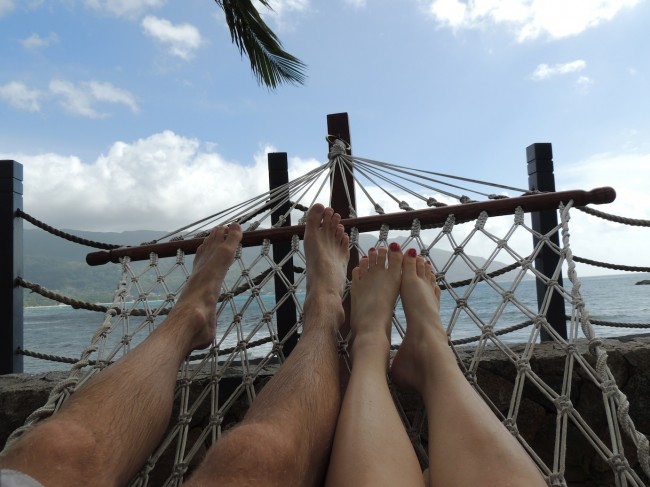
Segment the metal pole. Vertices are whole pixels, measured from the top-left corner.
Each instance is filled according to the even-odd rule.
[[[276,189],[288,183],[288,170],[287,153],[268,153],[269,186],[272,193]],[[277,309],[276,314],[278,333],[280,340],[284,339],[288,335],[291,328],[296,322],[296,308],[293,300],[288,299]],[[274,264],[279,264],[291,251],[291,242],[285,241],[272,244]],[[286,282],[277,273],[274,277],[276,303],[284,297],[288,289]],[[279,221],[281,216],[288,212],[290,207],[288,189],[286,191],[286,201],[276,211],[272,212],[271,220],[274,225]],[[282,266],[281,271],[289,283],[294,285],[294,277],[293,258],[289,258]],[[295,333],[288,338],[283,347],[283,353],[285,357],[289,355],[297,343],[298,337]],[[283,226],[290,226],[292,221],[288,214]]]
[[[526,148],[529,182],[529,189],[547,192],[555,192],[555,184],[552,149],[552,145],[548,143],[535,143]],[[553,291],[546,315],[547,320],[553,329],[563,338],[567,338],[566,316],[564,300],[557,291]],[[546,235],[558,225],[557,209],[531,212],[532,229],[542,235]],[[560,258],[551,248],[545,245],[535,259],[535,268],[546,277],[551,278],[558,265]],[[538,278],[536,282],[537,291],[538,309],[541,309],[547,286]],[[550,236],[551,242],[559,246],[559,235],[557,231]],[[541,334],[542,342],[551,340],[549,333],[542,329]],[[558,277],[558,285],[563,286],[562,271]],[[533,245],[536,246],[539,242],[539,238],[533,236]]]
[[[16,278],[23,275],[23,219],[17,216],[17,210],[23,210],[23,168],[21,164],[12,160],[0,160],[0,236],[0,258],[4,264],[0,268],[0,374],[23,373],[23,356],[16,353],[17,348],[23,348],[23,289],[16,284]]]

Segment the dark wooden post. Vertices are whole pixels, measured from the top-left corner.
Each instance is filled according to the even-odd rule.
[[[332,192],[329,205],[345,219],[350,217],[350,206],[356,210],[356,201],[354,180],[352,176],[352,167],[348,166],[349,171],[342,172],[337,166],[332,175],[333,180],[332,187]],[[327,115],[327,122],[328,134],[343,141],[348,144],[347,154],[351,156],[351,140],[348,116],[347,112]],[[351,249],[350,258],[348,265],[348,278],[351,278],[352,269],[357,266],[359,260],[358,253],[355,248]],[[334,140],[329,140],[329,149],[331,149]],[[350,197],[348,198],[345,187],[346,183]]]
[[[16,278],[23,275],[23,220],[15,213],[23,208],[23,168],[21,164],[12,160],[0,160],[0,258],[3,263],[0,267],[0,374],[19,373],[23,372],[23,356],[16,353],[17,348],[23,348],[23,289],[16,284]]]
[[[268,153],[269,186],[271,191],[288,183],[288,170],[287,153]],[[288,335],[290,328],[296,323],[296,308],[293,300],[288,299],[277,309],[276,316],[279,338],[283,339]],[[274,263],[279,264],[291,251],[291,242],[277,242],[272,245]],[[287,291],[287,285],[277,273],[274,278],[276,302],[280,301]],[[271,216],[272,224],[276,224],[280,220],[280,216],[288,212],[290,205],[288,200],[289,194],[286,194],[287,199]],[[282,266],[281,271],[290,283],[294,283],[293,257]],[[284,344],[283,351],[286,358],[297,344],[297,334],[293,334]],[[283,225],[291,226],[290,214]]]
[[[535,143],[526,148],[529,182],[529,189],[547,192],[555,192],[555,183],[552,150],[552,145],[548,143]],[[546,317],[552,328],[563,338],[567,338],[566,317],[564,300],[560,294],[554,291],[550,301]],[[545,210],[531,213],[532,227],[537,233],[545,235],[558,225],[557,210]],[[545,276],[551,277],[557,268],[560,257],[547,246],[543,246],[535,261],[535,268]],[[538,279],[536,280],[537,291],[538,309],[540,309],[546,292],[546,285]],[[549,341],[552,337],[543,329],[541,333],[541,341]],[[550,241],[559,246],[559,235],[556,231],[550,238]],[[563,286],[562,273],[560,272],[558,279],[558,285]],[[533,237],[533,246],[537,245],[539,241],[538,237]]]

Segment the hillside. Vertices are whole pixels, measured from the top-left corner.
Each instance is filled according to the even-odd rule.
[[[120,266],[113,264],[95,267],[88,266],[85,262],[86,254],[95,250],[90,248],[61,239],[39,229],[24,229],[24,270],[23,277],[27,280],[41,285],[46,288],[77,299],[92,302],[111,302],[120,278]],[[84,238],[101,242],[128,245],[137,245],[143,242],[150,241],[165,234],[163,231],[144,231],[112,232],[96,232],[74,231],[69,232]],[[447,275],[448,281],[454,281],[471,278],[474,274],[458,260],[451,268]],[[25,291],[25,306],[51,305],[55,304],[50,300],[30,291]],[[449,258],[450,252],[439,250],[433,250],[432,255],[434,262],[446,262]],[[251,262],[259,253],[259,248],[248,248],[243,251],[244,262]],[[362,235],[360,239],[361,247],[366,249],[376,243],[372,236]],[[239,276],[239,271],[233,270],[228,275],[227,282],[234,283]],[[266,263],[260,263],[254,268],[251,277],[267,268]],[[494,270],[504,267],[504,263],[496,262],[488,270]],[[486,261],[478,257],[472,258],[479,266]],[[148,264],[136,263],[134,267],[139,269]],[[188,266],[191,266],[192,256],[188,256]],[[396,238],[395,241],[402,243],[405,238]],[[502,280],[510,280],[505,275]],[[172,286],[179,283],[171,281]],[[296,265],[303,264],[296,261]]]

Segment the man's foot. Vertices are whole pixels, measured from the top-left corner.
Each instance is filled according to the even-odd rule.
[[[341,217],[330,208],[326,208],[320,204],[315,204],[308,210],[304,239],[306,262],[307,296],[305,301],[320,298],[334,297],[340,302],[345,289],[347,268],[349,257],[349,237],[340,223]],[[339,312],[343,312],[341,307]]]
[[[431,362],[441,360],[443,356],[453,359],[448,346],[447,337],[440,318],[440,298],[441,292],[436,282],[436,278],[431,266],[422,256],[418,256],[414,249],[409,249],[404,256],[402,268],[402,277],[400,289],[400,295],[407,322],[405,337],[393,361],[391,369],[391,376],[394,383],[400,387],[407,389],[422,391],[424,385],[423,372],[430,370]]]
[[[380,351],[388,358],[393,311],[399,290],[401,277],[403,255],[400,246],[396,243],[392,243],[389,248],[370,249],[367,256],[362,258],[358,267],[353,268],[351,293],[352,299],[350,324],[352,331],[352,359],[358,353],[361,348],[370,348],[376,351]]]
[[[191,274],[177,302],[170,313],[170,318],[174,315],[180,319],[171,320],[168,318],[167,322],[178,323],[185,327],[184,334],[188,333],[187,327],[191,327],[192,332],[189,351],[199,348],[205,348],[214,340],[216,333],[216,306],[221,290],[221,286],[228,270],[234,259],[235,254],[242,237],[242,231],[239,224],[234,223],[227,227],[223,226],[215,227],[199,247],[195,257]]]

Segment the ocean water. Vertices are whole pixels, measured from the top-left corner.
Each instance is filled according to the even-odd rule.
[[[68,306],[26,307],[24,314],[24,349],[55,355],[78,358],[81,352],[90,342],[93,335],[104,319],[104,314],[85,310],[75,310]],[[634,285],[638,281],[650,278],[647,274],[623,274],[619,275],[582,278],[581,292],[592,319],[619,322],[650,323],[650,286]],[[455,299],[447,293],[443,293],[441,314],[445,325],[454,317],[452,340],[478,335],[477,321],[484,323],[494,322],[496,330],[525,321],[525,316],[519,308],[509,303],[500,314],[501,296],[482,282],[467,299],[472,312],[457,312]],[[534,281],[521,282],[516,291],[517,300],[534,314],[537,308]],[[24,371],[32,373],[54,370],[69,370],[71,365],[24,357]],[[612,337],[649,332],[649,330],[595,326],[596,336]],[[501,337],[505,343],[518,343],[528,341],[531,331],[531,327]],[[244,315],[244,330],[252,326],[262,317],[259,308],[251,307]],[[222,348],[234,345],[236,338],[228,335],[221,344]],[[273,296],[261,296],[265,306],[270,309],[273,305]],[[400,331],[396,328],[393,333],[393,343],[400,343]],[[254,350],[252,355],[268,353],[268,346]],[[400,322],[404,322],[402,308],[398,306],[396,314]],[[460,288],[455,291],[461,299],[467,288]],[[566,276],[564,282],[565,289],[571,289]],[[235,298],[243,306],[246,297]],[[511,284],[499,283],[503,288],[508,289]],[[262,338],[261,334],[254,338]]]

